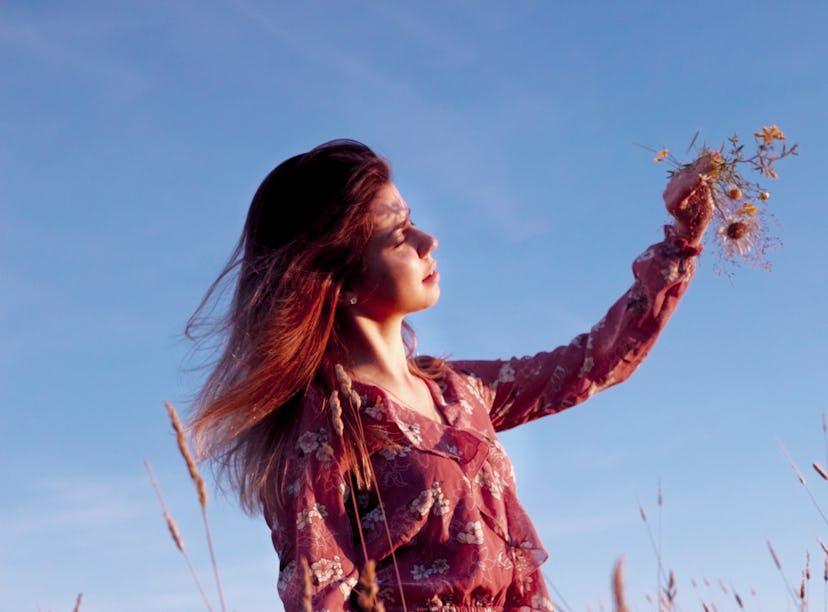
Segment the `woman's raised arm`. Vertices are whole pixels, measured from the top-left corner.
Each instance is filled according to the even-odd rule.
[[[665,226],[665,240],[651,246],[635,260],[632,267],[635,280],[632,285],[589,332],[576,336],[570,344],[529,357],[489,361],[458,361],[450,363],[455,370],[477,377],[492,390],[493,402],[490,413],[495,430],[504,430],[545,415],[555,413],[584,401],[597,392],[626,380],[644,359],[672,314],[692,278],[695,268],[695,256],[702,252],[699,243],[712,216],[712,202],[707,174],[717,161],[714,155],[708,155],[679,172],[670,181],[664,193],[665,206],[676,220],[674,224]]]

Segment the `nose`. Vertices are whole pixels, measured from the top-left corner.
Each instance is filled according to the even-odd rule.
[[[438,247],[438,241],[435,236],[421,230],[417,230],[419,234],[417,245],[418,253],[420,257],[425,257]]]

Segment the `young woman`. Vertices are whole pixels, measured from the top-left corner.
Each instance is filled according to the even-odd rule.
[[[552,351],[509,361],[447,361],[413,356],[414,336],[404,321],[407,314],[430,307],[438,300],[440,278],[434,256],[438,240],[412,223],[409,206],[392,182],[388,164],[364,145],[353,141],[333,141],[285,161],[269,174],[254,196],[237,250],[187,327],[192,333],[226,281],[235,282],[235,292],[222,326],[224,348],[196,403],[191,426],[200,452],[224,468],[247,511],[264,513],[280,561],[279,592],[286,609],[340,610],[357,608],[357,578],[368,561],[376,562],[377,599],[389,610],[553,610],[539,567],[548,556],[516,495],[513,469],[495,433],[565,409],[628,377],[646,355],[691,280],[700,240],[713,212],[706,175],[713,158],[704,158],[672,179],[663,197],[675,223],[665,227],[665,240],[648,248],[633,264],[634,283],[591,331]]]

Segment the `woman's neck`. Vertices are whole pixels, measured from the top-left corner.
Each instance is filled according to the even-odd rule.
[[[392,385],[409,381],[411,376],[409,369],[402,333],[402,318],[380,323],[367,317],[355,316],[351,321],[346,337],[350,361],[348,367],[354,377],[365,382],[374,382],[383,385]]]
[[[409,368],[405,345],[402,334],[402,318],[392,321],[379,322],[365,317],[354,316],[351,320],[352,324],[346,336],[348,344],[350,362],[348,368],[352,377],[361,382],[379,387],[400,403],[427,418],[439,423],[446,423],[444,415],[438,410],[428,387],[423,380],[411,372]]]

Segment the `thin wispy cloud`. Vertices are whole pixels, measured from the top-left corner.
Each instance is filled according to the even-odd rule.
[[[10,544],[19,544],[33,535],[48,537],[48,532],[71,530],[77,533],[81,531],[93,532],[116,527],[124,527],[148,511],[151,505],[146,482],[135,480],[114,480],[72,477],[31,482],[17,497],[16,505],[5,505],[0,512],[0,521],[4,526],[0,536]]]
[[[41,21],[33,22],[4,20],[0,21],[0,47],[4,47],[23,65],[32,62],[41,68],[58,69],[87,82],[94,83],[96,87],[104,86],[106,91],[123,96],[129,92],[137,92],[143,89],[146,81],[139,71],[125,61],[118,61],[108,49],[117,31],[133,25],[122,21],[102,20],[91,17],[87,19],[54,20],[46,23]]]
[[[357,51],[358,45],[346,44],[353,41],[352,35],[333,28],[330,33],[340,33],[340,39],[329,38],[324,25],[309,37],[307,32],[301,32],[291,26],[291,13],[278,10],[273,5],[256,6],[244,0],[231,0],[233,6],[240,14],[273,39],[302,62],[307,64],[307,70],[320,71],[332,79],[353,83],[355,92],[363,100],[367,90],[381,92],[385,95],[405,94],[409,89],[403,80],[390,78],[380,72],[370,60],[364,57]]]

